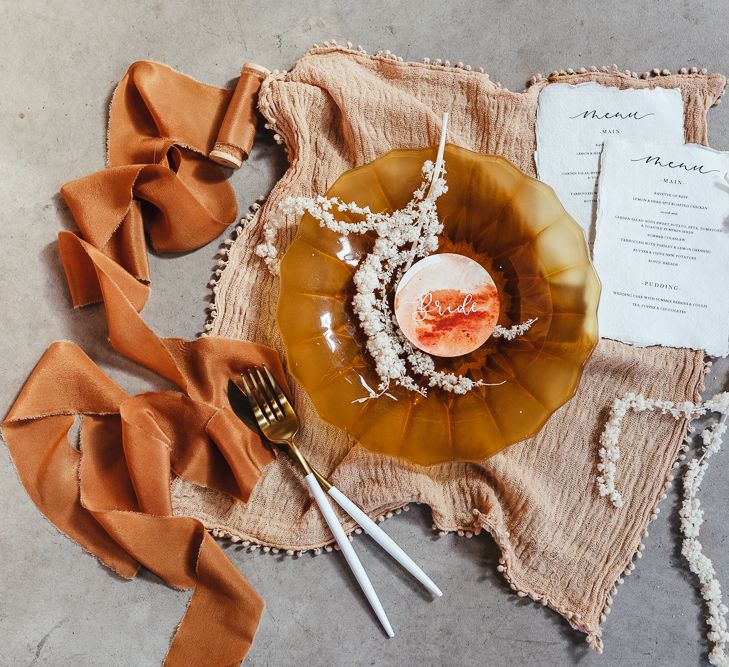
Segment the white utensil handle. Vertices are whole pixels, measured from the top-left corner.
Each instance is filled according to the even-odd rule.
[[[389,637],[394,637],[394,632],[385,612],[373,587],[362,565],[324,492],[319,485],[314,475],[310,473],[305,478],[314,498],[318,505],[348,564],[376,615]]]
[[[361,526],[368,535],[430,591],[434,595],[441,597],[443,593],[437,586],[413,560],[401,549],[398,544],[353,502],[334,486],[329,491],[329,495]]]

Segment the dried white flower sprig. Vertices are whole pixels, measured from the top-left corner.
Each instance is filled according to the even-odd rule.
[[[377,391],[371,390],[369,398],[381,395],[393,382],[407,389],[423,393],[427,391],[412,377],[412,373],[425,377],[430,386],[437,386],[456,393],[465,393],[482,382],[436,370],[433,358],[414,348],[400,332],[388,299],[388,288],[397,282],[413,260],[430,255],[438,249],[438,237],[443,228],[436,211],[436,202],[439,196],[447,191],[444,168],[436,177],[434,163],[427,161],[423,166],[421,184],[405,207],[390,213],[374,213],[368,207],[322,196],[287,198],[282,204],[283,213],[298,215],[308,213],[324,227],[342,235],[374,233],[376,237],[372,250],[360,263],[353,277],[356,292],[352,303],[362,331],[368,340],[366,346],[375,364],[375,369],[381,381]],[[345,213],[362,219],[357,222],[346,222],[337,218],[335,213]]]
[[[368,400],[386,393],[392,383],[425,395],[428,387],[437,387],[456,394],[464,394],[477,387],[488,386],[482,381],[437,369],[431,356],[415,348],[404,336],[398,326],[388,298],[388,289],[397,283],[414,260],[430,255],[438,249],[438,237],[443,228],[437,214],[436,203],[439,196],[447,191],[444,167],[436,177],[436,166],[429,160],[423,166],[421,184],[405,207],[392,213],[374,213],[367,207],[321,196],[313,198],[298,197],[285,199],[281,209],[288,214],[300,215],[306,212],[319,221],[321,226],[343,235],[373,232],[376,237],[372,250],[360,263],[353,277],[356,292],[352,303],[362,331],[367,339],[366,347],[373,360],[380,383],[377,390],[369,389],[369,395],[361,400]],[[497,327],[492,335],[511,340],[529,329],[536,320],[530,320],[510,328]],[[357,222],[345,222],[337,219],[335,213],[346,213],[362,219]],[[423,377],[423,382],[418,381],[415,376]]]
[[[719,451],[729,416],[729,392],[723,392],[700,404],[687,401],[676,405],[671,401],[646,399],[642,395],[628,394],[622,399],[616,399],[612,406],[610,418],[600,439],[599,461],[597,467],[600,474],[597,479],[600,495],[608,497],[615,507],[621,507],[624,501],[615,486],[616,465],[620,457],[618,445],[623,419],[629,409],[639,412],[658,410],[663,414],[670,414],[676,419],[686,418],[691,420],[712,412],[722,415],[718,421],[701,432],[702,446],[700,458],[689,461],[683,480],[683,498],[679,512],[681,533],[683,537],[682,551],[691,571],[698,579],[702,596],[706,604],[707,639],[712,645],[708,660],[717,667],[729,667],[727,620],[729,609],[722,601],[722,592],[711,560],[704,553],[698,536],[705,517],[697,495],[710,458]]]
[[[274,275],[279,275],[279,254],[276,240],[279,230],[286,226],[286,218],[274,215],[269,215],[262,228],[263,238],[263,242],[256,246],[255,251],[256,255],[260,257],[270,272]]]
[[[437,216],[436,200],[447,191],[443,156],[448,116],[444,113],[440,145],[435,163],[426,160],[422,169],[422,181],[405,207],[390,213],[373,213],[369,207],[322,196],[311,197],[289,197],[282,202],[281,209],[284,214],[298,216],[308,213],[323,227],[342,235],[374,233],[375,239],[372,250],[359,264],[353,278],[356,292],[352,304],[362,331],[367,339],[366,347],[373,360],[380,383],[377,389],[367,388],[368,396],[360,400],[365,401],[385,394],[392,383],[425,395],[428,387],[437,387],[456,394],[464,394],[477,387],[491,386],[482,381],[437,369],[431,356],[415,348],[405,337],[398,326],[388,298],[388,292],[400,279],[416,259],[425,257],[437,251],[443,226]],[[278,229],[285,224],[276,220],[264,228],[264,241],[255,251],[273,271],[278,271],[276,239]],[[497,325],[492,335],[510,340],[524,334],[536,320],[532,319],[508,328]],[[357,222],[341,221],[339,213],[357,218]]]
[[[530,318],[524,322],[507,328],[497,324],[494,329],[491,335],[495,338],[503,338],[510,341],[525,334],[537,320],[539,318]]]
[[[639,413],[647,411],[659,410],[663,414],[671,414],[675,419],[686,418],[692,419],[703,414],[695,404],[689,401],[677,405],[672,402],[659,399],[647,399],[641,395],[628,393],[621,399],[615,399],[611,408],[610,417],[600,437],[600,448],[598,452],[599,461],[596,467],[600,474],[596,477],[600,496],[607,496],[612,504],[619,509],[623,504],[623,499],[615,484],[616,465],[620,457],[620,450],[618,445],[622,427],[623,418],[629,410]]]

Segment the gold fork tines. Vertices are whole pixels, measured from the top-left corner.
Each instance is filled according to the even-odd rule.
[[[263,373],[260,367],[250,368],[240,374],[244,392],[253,412],[260,429],[264,435],[269,441],[287,447],[292,456],[298,461],[306,474],[313,473],[322,487],[326,490],[330,489],[331,485],[322,474],[311,465],[296,445],[293,440],[300,427],[298,418],[290,402],[267,367],[263,366]]]

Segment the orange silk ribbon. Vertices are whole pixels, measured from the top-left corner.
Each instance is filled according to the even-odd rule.
[[[58,528],[122,576],[133,578],[141,563],[173,587],[194,590],[188,609],[172,640],[165,665],[238,665],[251,647],[264,603],[196,518],[173,516],[169,485],[173,472],[195,483],[221,490],[244,501],[274,454],[231,413],[226,396],[228,379],[249,364],[267,363],[280,381],[284,380],[279,358],[272,349],[246,342],[209,337],[193,341],[158,337],[139,316],[150,292],[144,231],[157,251],[190,251],[217,237],[237,216],[235,196],[222,171],[208,160],[211,151],[246,158],[255,134],[255,105],[262,75],[257,68],[244,68],[235,92],[208,86],[154,62],[134,62],[115,91],[110,110],[107,169],[64,185],[61,192],[79,227],[79,233],[60,232],[59,249],[75,307],[103,300],[111,343],[117,351],[174,382],[182,392],[159,392],[128,396],[73,343],[54,342],[39,361],[3,423],[3,434],[22,482],[36,505]],[[68,434],[76,415],[82,415],[78,450],[69,443]]]

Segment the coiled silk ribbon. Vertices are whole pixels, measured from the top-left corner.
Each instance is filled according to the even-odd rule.
[[[59,233],[59,247],[74,306],[104,301],[110,342],[118,352],[174,382],[181,391],[127,395],[72,342],[54,342],[39,361],[3,423],[3,434],[23,485],[37,506],[57,527],[118,574],[133,579],[140,564],[159,575],[170,587],[195,590],[172,641],[164,663],[172,667],[239,664],[249,651],[264,603],[196,518],[173,515],[169,484],[173,473],[246,501],[261,472],[275,455],[231,413],[226,396],[227,380],[249,364],[267,363],[281,382],[285,378],[274,350],[247,342],[208,337],[193,341],[158,337],[139,315],[150,293],[145,231],[157,252],[189,251],[210,242],[237,218],[235,195],[222,170],[211,159],[235,166],[248,156],[255,134],[257,92],[265,72],[254,66],[244,66],[235,91],[208,86],[155,62],[134,62],[116,88],[110,108],[107,169],[63,185],[61,192],[80,230]],[[78,449],[67,438],[77,415],[82,415]]]

